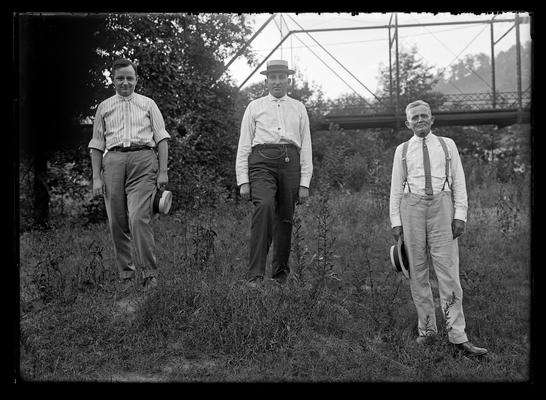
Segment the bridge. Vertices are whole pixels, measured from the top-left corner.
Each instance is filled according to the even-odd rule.
[[[506,126],[517,123],[530,123],[531,94],[528,90],[522,93],[515,92],[485,93],[441,95],[436,97],[430,102],[436,126],[465,125],[482,125],[492,124],[500,128]],[[332,106],[319,108],[312,110],[323,115],[323,122],[319,124],[318,129],[342,128],[346,129],[391,128],[395,129],[403,127],[406,117],[403,111],[397,113],[394,106],[389,104],[390,98],[381,98],[382,102],[356,104],[348,105],[342,108]]]
[[[288,27],[282,14],[278,15],[280,21],[275,23],[281,32],[282,39],[258,65],[239,87],[240,90],[250,78],[291,35],[305,34],[309,37],[366,90],[375,98],[370,102],[363,97],[334,71],[324,60],[300,40],[301,43],[339,78],[357,94],[356,104],[348,105],[341,108],[330,105],[319,109],[309,110],[322,115],[323,122],[319,125],[319,129],[328,129],[334,127],[346,129],[382,128],[403,128],[406,118],[404,112],[405,104],[417,98],[403,98],[400,79],[399,42],[399,29],[431,26],[481,24],[490,27],[491,68],[490,93],[465,93],[444,95],[436,93],[428,100],[426,95],[419,97],[431,104],[436,126],[493,124],[502,127],[517,123],[529,123],[531,119],[531,94],[530,87],[522,91],[521,61],[520,24],[530,24],[530,17],[523,17],[514,12],[514,18],[500,19],[495,15],[490,19],[467,21],[441,22],[410,24],[398,24],[398,13],[392,13],[387,25],[338,28],[304,29],[299,23],[289,16],[292,21],[299,29],[290,29],[284,34],[282,29],[283,23]],[[312,36],[311,32],[370,30],[375,29],[386,30],[388,34],[389,62],[389,96],[381,99],[374,93]],[[516,36],[516,62],[515,69],[517,88],[516,92],[498,92],[496,88],[495,57],[495,45],[507,35],[514,28]],[[278,14],[273,14],[233,58],[226,64],[224,72],[270,21],[275,20]],[[513,24],[502,36],[495,38],[494,25],[502,22],[507,22]],[[465,67],[472,73],[478,75],[475,71]],[[486,80],[479,76],[485,83]]]

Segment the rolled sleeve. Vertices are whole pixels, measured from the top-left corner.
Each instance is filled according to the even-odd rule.
[[[88,144],[88,148],[93,148],[98,150],[104,152],[106,147],[105,134],[105,130],[104,119],[102,115],[103,103],[101,103],[97,108],[97,109],[93,123],[93,129],[92,138]]]
[[[157,144],[163,140],[172,137],[168,133],[165,128],[165,124],[164,119],[155,101],[151,99],[150,104],[150,118],[154,141]]]

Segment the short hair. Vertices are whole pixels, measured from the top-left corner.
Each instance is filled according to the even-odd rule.
[[[114,61],[112,67],[112,76],[114,75],[116,70],[122,68],[130,66],[132,66],[135,72],[135,75],[138,75],[137,66],[136,64],[125,58],[119,58]]]
[[[411,108],[414,108],[418,106],[425,106],[429,111],[431,114],[431,109],[430,105],[426,102],[422,100],[417,100],[413,102],[412,102],[407,105],[405,109],[406,117],[408,116],[408,113]]]

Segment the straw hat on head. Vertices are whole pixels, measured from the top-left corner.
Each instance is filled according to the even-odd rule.
[[[164,214],[168,214],[171,207],[172,201],[172,192],[165,190],[157,190],[154,196],[153,203],[153,212],[157,214],[159,213]]]
[[[405,277],[409,279],[410,275],[409,266],[409,261],[404,243],[402,236],[400,236],[396,245],[391,246],[390,253],[391,263],[396,272],[401,272]]]
[[[288,62],[284,60],[272,60],[268,61],[266,66],[266,70],[260,72],[260,74],[266,75],[270,73],[275,73],[282,72],[286,73],[290,75],[295,73],[295,71],[291,69],[288,68]]]

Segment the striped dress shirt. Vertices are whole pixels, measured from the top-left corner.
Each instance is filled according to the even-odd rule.
[[[447,182],[444,188],[445,174],[445,154],[437,136],[430,132],[424,139],[415,135],[410,138],[406,156],[407,168],[407,184],[403,189],[403,178],[404,172],[402,158],[402,151],[403,143],[396,148],[393,164],[390,197],[390,218],[392,227],[401,226],[400,203],[404,192],[410,191],[417,194],[425,195],[425,177],[422,146],[424,140],[428,149],[431,167],[431,173],[433,194],[440,193],[443,189],[449,191]],[[453,192],[454,208],[454,219],[466,221],[468,205],[465,177],[459,153],[455,143],[451,138],[443,137],[451,159],[449,173],[449,183]]]
[[[170,137],[166,130],[163,117],[155,101],[150,98],[136,93],[125,97],[117,94],[101,102],[97,109],[93,126],[93,135],[88,147],[103,151],[117,146],[146,145],[154,147],[161,141]]]
[[[300,179],[300,186],[309,187],[313,170],[311,140],[308,115],[305,106],[300,101],[293,99],[286,95],[279,99],[269,94],[253,101],[247,106],[242,120],[236,162],[236,170],[237,184],[240,185],[249,182],[248,159],[253,147],[259,144],[293,144],[299,149],[301,170]]]

